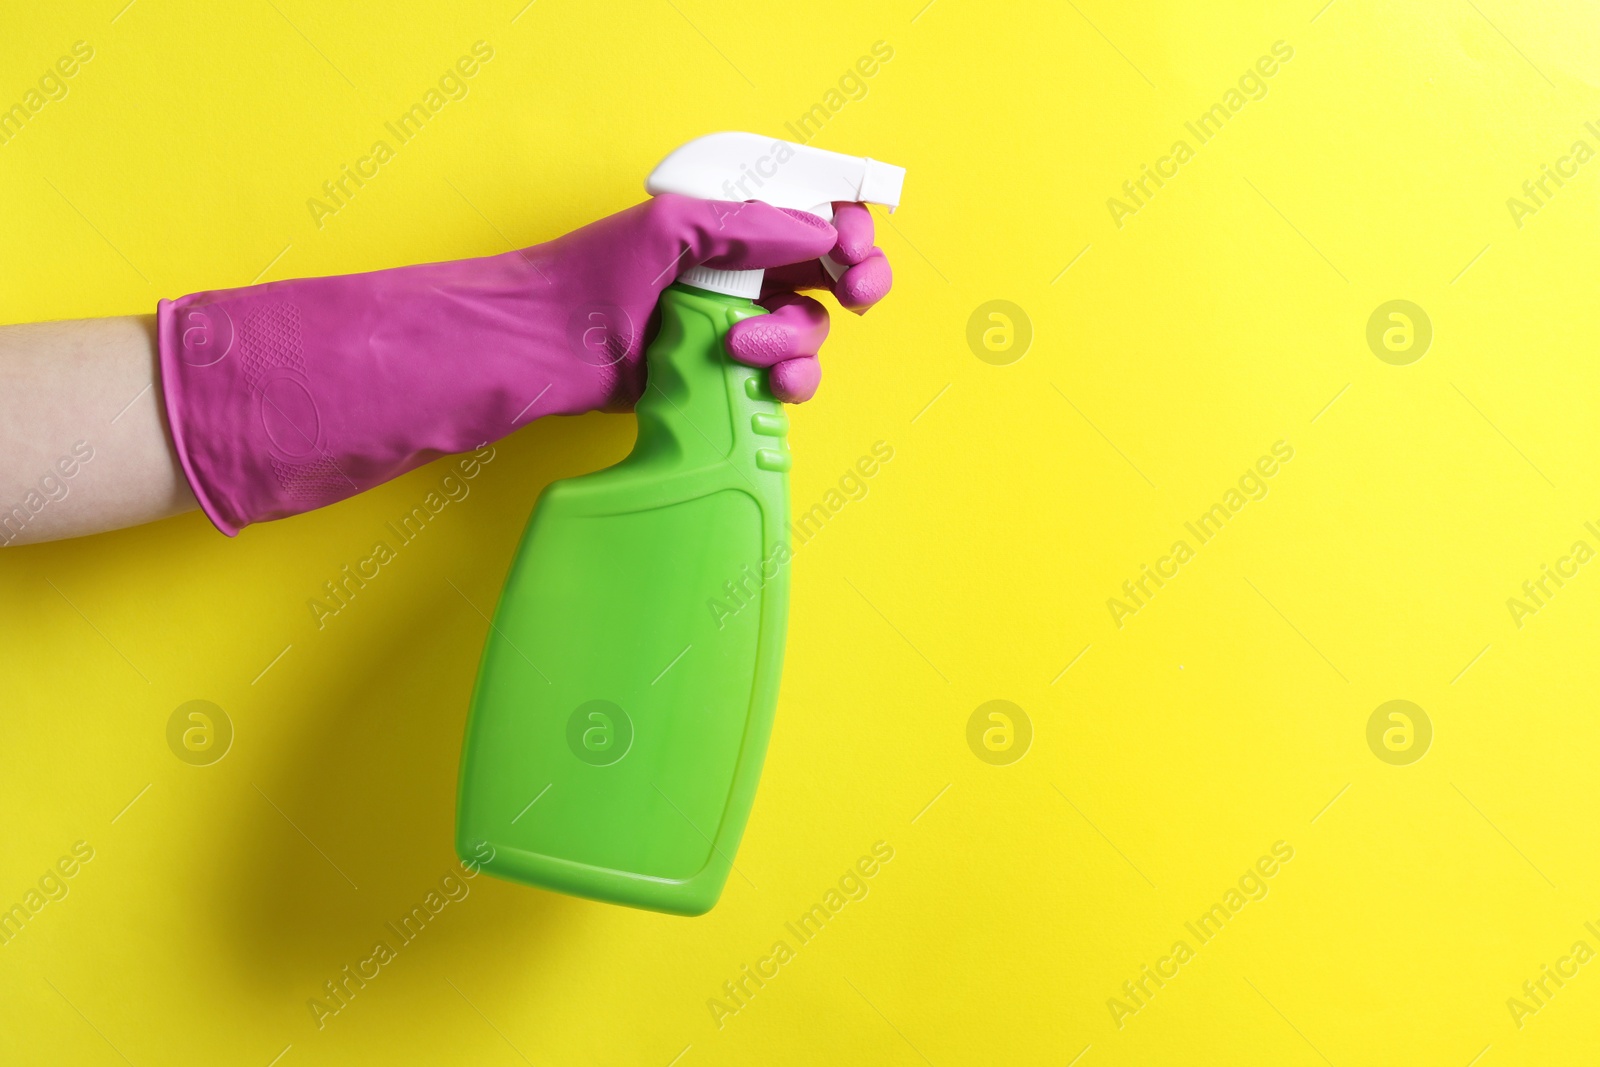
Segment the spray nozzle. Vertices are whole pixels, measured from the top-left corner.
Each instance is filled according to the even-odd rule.
[[[738,201],[756,200],[777,207],[806,211],[832,222],[834,202],[867,202],[887,206],[891,212],[899,205],[905,169],[869,158],[846,155],[750,133],[724,132],[703,136],[678,147],[657,166],[645,183],[649,194],[672,193],[699,198]],[[760,294],[762,270],[730,271],[696,266],[681,275],[679,281],[708,290],[752,299]],[[821,263],[836,280],[846,267],[825,255]]]

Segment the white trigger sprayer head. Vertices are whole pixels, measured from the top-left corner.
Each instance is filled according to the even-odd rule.
[[[751,133],[723,132],[703,136],[678,147],[659,164],[645,182],[649,194],[671,193],[704,199],[736,201],[756,200],[777,207],[806,211],[832,222],[834,202],[864,202],[884,205],[892,212],[899,205],[905,169],[865,157],[850,156]],[[730,271],[696,266],[679,276],[681,282],[716,292],[753,299],[760,295],[762,270]],[[832,278],[837,279],[847,267],[824,255],[821,262]]]

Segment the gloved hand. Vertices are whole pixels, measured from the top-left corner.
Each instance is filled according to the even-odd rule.
[[[783,399],[806,400],[817,387],[816,349],[827,332],[826,312],[813,299],[784,295],[786,283],[832,289],[844,305],[861,310],[889,290],[888,264],[871,245],[871,216],[858,204],[841,211],[838,230],[812,215],[769,207],[662,195],[543,245],[490,257],[193,294],[158,306],[159,349],[167,415],[178,454],[194,493],[213,522],[230,537],[245,525],[312,510],[380,484],[441,455],[473,449],[544,415],[631,409],[643,391],[647,323],[662,290],[693,264],[725,269],[773,268],[812,261],[813,271],[769,272],[768,316],[740,324],[728,336],[731,356],[772,369],[773,392]],[[814,261],[830,251],[851,267],[833,284]]]

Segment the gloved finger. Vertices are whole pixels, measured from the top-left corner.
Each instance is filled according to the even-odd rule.
[[[826,290],[832,293],[842,306],[861,314],[884,297],[892,287],[892,271],[881,249],[873,247],[861,261],[849,267],[837,281],[825,272],[819,261],[814,260],[768,270],[763,278],[763,292],[769,294],[797,290]]]
[[[892,287],[892,271],[887,259],[879,248],[874,247],[864,259],[847,269],[832,286],[836,298],[843,307],[860,314],[885,297]]]
[[[849,202],[836,202],[834,206],[833,225],[839,237],[830,253],[840,263],[851,265],[859,263],[866,258],[873,249],[875,234],[874,223],[870,212],[864,204]]]
[[[814,259],[767,270],[763,279],[763,298],[787,292],[813,290],[832,291],[833,280],[824,270],[819,260]]]
[[[819,360],[814,356],[805,356],[784,361],[775,365],[769,373],[769,384],[774,396],[786,403],[802,403],[811,399],[816,393],[820,380],[821,370]]]
[[[692,266],[702,265],[725,270],[765,269],[815,259],[835,246],[838,236],[834,228],[815,215],[760,203],[704,200],[663,193],[648,201],[646,214],[649,240],[643,243],[640,254],[661,262],[665,283]]]
[[[724,342],[731,357],[750,366],[769,367],[799,357],[814,357],[828,334],[830,325],[827,311],[821,303],[809,297],[789,293],[766,298],[760,302],[770,313],[741,320],[730,329]]]

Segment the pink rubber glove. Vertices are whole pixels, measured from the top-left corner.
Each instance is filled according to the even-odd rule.
[[[857,217],[837,230],[813,216],[756,203],[709,202],[665,194],[543,245],[491,257],[194,294],[159,304],[159,348],[167,414],[180,461],[205,514],[230,537],[245,525],[308,511],[359,493],[438,457],[479,447],[542,415],[630,409],[643,392],[646,328],[660,292],[696,263],[723,269],[771,268],[813,260],[831,250],[857,258],[836,289],[846,303],[887,291],[886,263],[879,282]],[[817,346],[826,332],[826,315],[814,301],[785,304],[779,299],[766,340],[729,333],[730,354],[748,362],[771,367],[775,394],[798,401],[815,391]],[[821,286],[809,273],[794,280]]]

